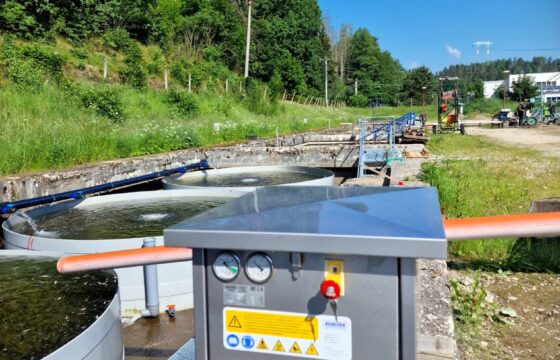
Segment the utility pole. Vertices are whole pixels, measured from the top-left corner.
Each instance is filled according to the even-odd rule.
[[[324,61],[325,65],[325,106],[327,107],[329,106],[328,95],[328,60],[326,57]]]
[[[425,91],[427,87],[426,86],[422,86],[422,106],[423,110],[425,106]]]
[[[248,17],[247,30],[246,47],[245,68],[244,77],[246,80],[249,76],[249,69],[250,47],[251,31],[252,7],[252,0],[248,0]]]
[[[510,72],[509,70],[505,70],[503,71],[504,75],[503,92],[503,104],[502,108],[505,108],[506,93],[507,79]]]
[[[358,79],[355,79],[354,82],[354,95],[357,95],[358,93]]]

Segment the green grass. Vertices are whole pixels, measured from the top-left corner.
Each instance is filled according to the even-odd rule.
[[[76,94],[84,86],[80,85],[66,91],[54,86],[46,86],[37,93],[23,91],[10,87],[0,88],[0,141],[3,145],[0,149],[0,175],[7,175],[69,167],[92,162],[140,155],[160,153],[198,146],[205,146],[245,140],[248,135],[256,135],[260,137],[274,137],[277,126],[282,134],[308,130],[338,126],[342,122],[354,122],[360,111],[356,109],[346,110],[306,107],[297,104],[275,105],[272,115],[260,114],[249,111],[245,100],[232,96],[220,96],[208,94],[195,95],[201,109],[197,116],[183,115],[165,101],[164,92],[152,90],[139,91],[119,85],[126,120],[119,124],[98,114],[94,110],[85,108]],[[220,132],[213,130],[214,123],[221,123]]]
[[[165,92],[151,89],[138,90],[122,85],[111,85],[120,95],[125,119],[121,124],[100,115],[93,109],[85,108],[79,94],[86,89],[100,89],[98,84],[83,81],[75,83],[68,88],[52,85],[46,85],[36,92],[26,91],[8,85],[0,88],[0,142],[5,145],[0,148],[0,175],[9,175],[64,168],[99,161],[142,155],[162,153],[175,150],[243,141],[251,134],[261,138],[274,137],[278,126],[280,135],[339,126],[343,122],[355,122],[359,116],[384,115],[399,116],[411,111],[420,111],[422,107],[384,107],[373,109],[346,108],[340,109],[264,102],[257,112],[251,110],[248,100],[237,94],[225,96],[209,91],[195,95],[200,111],[195,115],[183,115],[166,101]],[[214,123],[220,123],[220,131],[214,131]]]
[[[498,113],[500,109],[504,108],[508,108],[514,111],[518,107],[518,103],[510,100],[506,100],[505,103],[501,100],[496,98],[492,98],[488,99],[481,99],[465,103],[465,114],[473,115],[478,114],[489,114],[494,115]]]
[[[555,197],[560,196],[560,159],[546,156],[537,151],[498,145],[482,137],[454,135],[433,136],[427,147],[433,154],[445,156],[448,160],[425,163],[422,170],[422,178],[437,188],[443,213],[449,218],[483,216],[522,213],[527,213],[532,200]],[[454,242],[449,245],[450,254],[464,260],[497,267],[509,266],[518,269],[546,269],[560,272],[560,244],[555,240],[495,239],[489,240]]]

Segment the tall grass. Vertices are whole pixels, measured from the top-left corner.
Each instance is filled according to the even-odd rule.
[[[523,213],[527,212],[532,200],[560,196],[560,159],[545,156],[536,151],[498,145],[485,138],[479,137],[455,135],[434,136],[427,146],[433,153],[457,159],[426,163],[422,169],[422,178],[437,188],[442,210],[447,217],[466,217]],[[495,239],[493,240],[466,241],[451,243],[449,249],[451,254],[465,259],[500,266],[509,266],[528,269],[544,269],[560,271],[560,244],[554,239],[531,241],[524,239]]]
[[[98,161],[140,155],[160,153],[180,149],[245,140],[247,136],[273,137],[277,127],[282,134],[337,126],[342,122],[354,121],[356,115],[355,110],[351,111],[278,104],[274,114],[259,114],[249,111],[245,99],[233,96],[219,96],[209,93],[195,95],[200,107],[200,115],[184,115],[166,102],[164,93],[152,90],[137,90],[123,86],[116,86],[123,106],[124,118],[122,122],[114,121],[98,113],[95,106],[88,108],[82,103],[79,93],[90,86],[81,84],[65,89],[54,86],[44,86],[39,92],[28,92],[9,87],[0,88],[0,144],[0,174],[5,175],[66,167]],[[214,131],[214,123],[220,123],[220,131]]]

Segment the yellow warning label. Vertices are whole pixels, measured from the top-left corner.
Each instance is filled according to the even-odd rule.
[[[324,280],[332,280],[336,282],[340,286],[341,292],[340,296],[344,295],[344,260],[325,260],[325,275]]]
[[[300,353],[300,354],[302,353],[301,349],[297,343],[298,342],[294,342],[291,347],[290,349],[290,353]]]
[[[285,352],[285,349],[280,341],[281,340],[277,340],[277,341],[274,346],[273,350],[276,351],[281,352]]]
[[[234,315],[228,325],[228,327],[235,328],[242,328],[241,324],[236,316]]]
[[[259,350],[268,350],[268,345],[267,347],[266,343],[262,337],[256,348]]]
[[[250,334],[276,336],[299,339],[310,340],[317,340],[319,337],[319,328],[317,318],[303,315],[297,315],[269,312],[261,312],[239,309],[226,309],[224,323],[228,325],[224,329],[229,332],[238,332],[242,327],[243,333]]]
[[[319,354],[314,345],[312,344],[311,343],[306,352],[307,355],[319,355]]]

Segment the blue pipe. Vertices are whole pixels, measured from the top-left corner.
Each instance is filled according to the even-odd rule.
[[[0,214],[4,215],[13,213],[19,209],[55,202],[68,199],[81,199],[90,194],[94,194],[113,190],[122,187],[139,183],[152,181],[178,173],[184,173],[195,168],[204,169],[208,168],[208,164],[207,160],[201,160],[200,162],[173,169],[156,172],[141,176],[90,187],[82,189],[65,192],[13,202],[0,203]]]

